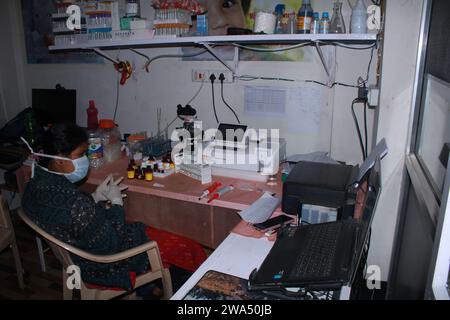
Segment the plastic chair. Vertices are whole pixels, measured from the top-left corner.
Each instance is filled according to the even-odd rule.
[[[105,256],[94,255],[67,244],[57,239],[46,232],[29,219],[23,209],[19,209],[18,213],[22,220],[36,232],[41,237],[46,240],[55,255],[62,265],[63,295],[64,300],[71,300],[73,297],[73,290],[68,287],[67,283],[69,276],[66,271],[69,267],[74,265],[70,256],[70,252],[80,257],[93,262],[108,264],[124,260],[142,253],[146,252],[149,259],[151,270],[147,273],[137,277],[135,287],[136,288],[151,282],[157,279],[162,279],[164,294],[163,299],[169,299],[172,295],[172,289],[171,278],[169,270],[164,268],[157,243],[153,241],[115,255]],[[79,279],[81,283],[81,300],[104,300],[111,299],[125,294],[128,292],[124,290],[119,291],[106,289],[96,289],[88,288],[83,281]]]
[[[0,251],[2,251],[9,246],[12,250],[14,260],[19,284],[19,286],[22,290],[24,288],[23,269],[17,244],[13,227],[10,216],[10,212],[5,200],[0,193]]]

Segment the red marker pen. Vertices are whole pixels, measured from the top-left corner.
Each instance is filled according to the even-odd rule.
[[[199,200],[201,200],[205,198],[216,191],[219,187],[220,187],[223,185],[219,182],[214,182],[209,188],[205,190],[199,198]]]
[[[208,201],[208,203],[210,203],[215,200],[218,199],[227,193],[232,191],[234,190],[234,186],[232,185],[225,187],[216,192]]]

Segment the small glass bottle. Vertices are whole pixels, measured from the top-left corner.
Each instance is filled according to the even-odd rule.
[[[129,17],[140,17],[140,13],[139,2],[138,0],[127,0],[126,7],[126,16]]]
[[[329,32],[330,24],[329,13],[327,12],[323,12],[322,18],[320,21],[319,33],[322,34],[328,34]]]
[[[149,182],[153,181],[153,170],[149,167],[145,169],[145,180]]]
[[[132,180],[136,178],[136,170],[131,163],[128,167],[127,172],[127,176],[129,180]]]
[[[297,20],[298,18],[297,25],[297,30],[299,34],[309,34],[310,32],[310,28],[313,16],[313,10],[311,6],[311,1],[309,0],[303,0],[302,6],[299,10]]]
[[[351,21],[350,26],[350,32],[353,34],[363,34],[367,33],[367,18],[368,20],[367,9],[363,1],[362,0],[358,0],[354,7],[352,9]]]
[[[342,2],[338,1],[334,2],[333,15],[330,24],[330,33],[339,34],[345,34],[346,32],[346,28],[344,20],[342,14]]]
[[[90,163],[90,167],[94,169],[96,169],[100,167],[104,164],[104,153],[101,133],[97,130],[89,130],[88,133],[88,148],[87,155]]]
[[[311,24],[310,33],[313,34],[319,34],[320,28],[320,17],[318,12],[314,12],[313,17],[312,23]]]
[[[275,6],[276,22],[275,32],[276,34],[280,34],[284,33],[283,26],[283,16],[285,12],[285,5],[283,4],[279,4]]]

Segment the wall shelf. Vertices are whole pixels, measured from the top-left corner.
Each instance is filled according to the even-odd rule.
[[[358,45],[371,44],[375,43],[377,36],[376,34],[306,34],[277,34],[275,35],[254,35],[224,36],[192,37],[179,37],[175,38],[165,37],[156,37],[152,39],[121,40],[119,41],[110,40],[96,41],[90,41],[87,43],[82,43],[52,46],[48,49],[51,51],[58,51],[91,50],[95,48],[99,49],[132,48],[159,47],[192,46],[203,46],[203,43],[218,44],[225,45],[229,43],[250,44],[293,44],[303,42],[318,42],[331,43],[335,42]]]
[[[321,45],[345,44],[348,45],[372,45],[376,43],[377,39],[377,34],[276,34],[274,35],[252,35],[193,37],[155,37],[151,39],[121,40],[110,40],[90,41],[83,43],[53,46],[49,48],[51,52],[67,51],[92,50],[99,55],[117,64],[115,60],[102,52],[102,50],[125,49],[169,47],[195,46],[204,48],[236,76],[239,63],[239,49],[235,46],[235,56],[232,65],[222,59],[217,53],[213,46],[223,46],[236,44],[245,45],[254,45],[269,44],[288,45],[305,43],[313,45],[316,49],[323,65],[328,78],[328,83],[334,82],[334,76],[322,52]]]

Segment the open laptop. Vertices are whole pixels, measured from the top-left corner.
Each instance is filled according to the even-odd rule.
[[[356,276],[356,271],[369,238],[371,225],[381,189],[380,176],[380,161],[378,157],[373,168],[367,174],[360,185],[363,202],[359,219],[342,220],[330,223],[310,225],[299,227],[287,227],[280,231],[276,242],[260,268],[252,272],[249,281],[249,290],[282,290],[286,288],[305,288],[313,290],[330,290],[337,289],[344,285],[351,284]]]

